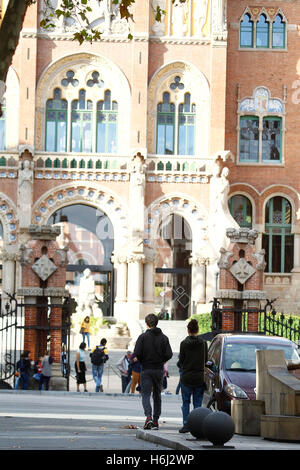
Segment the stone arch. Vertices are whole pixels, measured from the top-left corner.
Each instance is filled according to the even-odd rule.
[[[230,192],[228,196],[228,201],[233,196],[238,195],[242,195],[246,197],[250,200],[252,207],[252,216],[253,226],[257,224],[258,223],[259,211],[259,197],[258,193],[254,188],[249,185],[239,184],[241,183],[237,183],[230,186]]]
[[[109,59],[104,56],[83,52],[68,55],[60,58],[48,65],[40,76],[37,86],[36,99],[36,149],[43,150],[45,135],[45,108],[47,99],[53,98],[53,89],[58,88],[63,89],[63,98],[67,99],[70,106],[72,100],[81,88],[86,88],[87,94],[87,99],[100,100],[102,95],[98,92],[104,93],[105,88],[109,88],[112,91],[113,97],[118,103],[119,114],[118,121],[118,131],[119,147],[129,151],[130,143],[129,139],[130,135],[129,129],[130,119],[131,89],[127,78],[118,66]],[[61,81],[66,73],[70,68],[74,71],[78,80],[78,86],[74,87],[63,87]],[[87,86],[87,79],[95,70],[99,71],[101,80],[103,80],[104,84],[103,88],[93,87]]]
[[[292,209],[292,224],[293,228],[296,224],[297,216],[299,209],[299,196],[297,192],[292,188],[288,186],[280,185],[272,185],[264,189],[264,190],[261,194],[262,197],[260,202],[261,206],[261,222],[264,226],[265,220],[265,215],[266,205],[269,200],[274,197],[278,196],[286,198],[291,205]]]
[[[146,233],[149,238],[145,241],[151,245],[151,240],[155,240],[159,235],[159,228],[161,221],[169,215],[174,214],[182,216],[189,225],[192,235],[192,253],[199,253],[203,251],[207,248],[207,224],[208,214],[206,209],[197,201],[189,196],[177,193],[170,193],[172,194],[165,195],[157,199],[150,204],[146,210],[146,219],[145,221]]]
[[[8,244],[12,244],[16,243],[17,239],[18,228],[17,209],[15,205],[11,199],[4,193],[0,192],[0,221],[2,225],[3,229],[3,239],[4,245]]]
[[[84,183],[77,186],[68,184],[57,187],[56,190],[50,190],[43,194],[36,202],[33,208],[33,223],[42,225],[47,223],[47,221],[52,214],[59,209],[66,206],[76,204],[83,204],[92,206],[100,210],[105,213],[112,223],[114,234],[115,249],[125,244],[128,240],[128,209],[118,195],[114,193],[106,188],[100,187],[96,188]]]
[[[151,78],[149,85],[148,129],[148,145],[149,153],[156,154],[156,123],[157,105],[161,99],[164,91],[168,91],[171,93],[170,85],[175,76],[179,76],[185,85],[184,89],[172,92],[176,97],[176,102],[180,103],[184,101],[184,96],[186,92],[190,93],[192,98],[192,102],[196,104],[196,120],[197,136],[195,148],[195,154],[200,155],[207,155],[209,146],[208,137],[209,134],[207,126],[209,121],[208,117],[210,113],[209,103],[210,95],[209,84],[207,79],[203,73],[196,67],[192,64],[179,61],[175,61],[165,65],[158,69]]]
[[[20,85],[19,78],[16,72],[13,67],[9,67],[6,83],[6,90],[4,96],[6,103],[6,149],[17,149],[19,142],[19,101]]]

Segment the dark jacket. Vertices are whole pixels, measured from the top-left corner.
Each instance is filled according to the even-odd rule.
[[[207,360],[207,343],[199,336],[188,336],[180,343],[180,348],[179,359],[177,365],[182,371],[181,378],[181,382],[185,385],[191,387],[199,387],[203,385],[205,380],[204,377],[205,364]]]
[[[173,356],[172,351],[170,346],[168,337],[162,333],[161,328],[155,327],[147,330],[138,337],[135,347],[134,352],[141,364],[143,370],[150,369],[163,369],[163,364],[169,360]]]

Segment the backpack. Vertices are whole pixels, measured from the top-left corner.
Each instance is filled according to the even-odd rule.
[[[90,355],[92,364],[98,366],[103,364],[104,363],[105,355],[103,348],[99,348],[97,345],[96,348]]]

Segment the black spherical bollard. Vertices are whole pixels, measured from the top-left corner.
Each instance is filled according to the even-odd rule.
[[[202,428],[204,419],[211,413],[212,413],[212,410],[203,407],[199,407],[192,410],[189,414],[187,418],[187,426],[189,431],[195,438],[200,439],[204,439],[203,430]]]
[[[215,446],[222,446],[232,438],[234,434],[235,429],[234,422],[231,416],[224,412],[216,411],[207,416],[204,420],[202,426],[204,437],[211,442]]]

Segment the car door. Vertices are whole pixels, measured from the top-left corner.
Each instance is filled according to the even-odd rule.
[[[205,377],[206,389],[204,395],[204,405],[206,406],[215,394],[215,390],[219,389],[220,377],[219,379],[220,364],[221,346],[221,342],[220,338],[216,338],[211,344],[208,353],[208,359],[206,363],[205,372]]]

